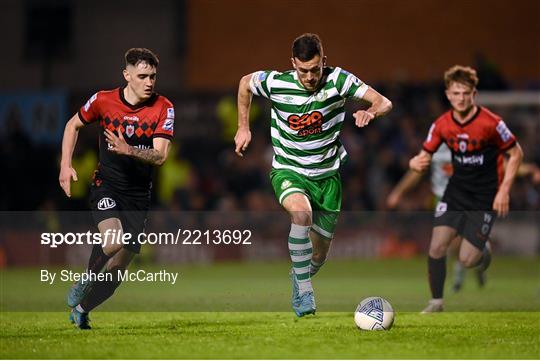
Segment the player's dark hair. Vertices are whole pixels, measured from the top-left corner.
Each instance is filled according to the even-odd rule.
[[[150,50],[145,48],[131,48],[125,53],[125,57],[126,65],[131,65],[135,66],[139,63],[144,62],[152,66],[157,68],[159,64],[159,60],[157,56]]]
[[[444,79],[446,88],[450,87],[451,83],[455,82],[465,84],[475,89],[479,81],[476,70],[470,67],[463,66],[459,65],[455,65],[444,73]]]
[[[323,53],[323,49],[322,42],[318,35],[310,33],[305,33],[295,39],[292,45],[292,54],[293,58],[296,58],[303,62],[308,61],[312,59],[317,55],[322,57]]]

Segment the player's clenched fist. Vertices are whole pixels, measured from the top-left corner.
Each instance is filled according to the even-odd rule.
[[[363,127],[369,124],[370,121],[375,118],[374,114],[370,112],[362,110],[359,110],[352,115],[355,119],[355,123],[357,127]]]

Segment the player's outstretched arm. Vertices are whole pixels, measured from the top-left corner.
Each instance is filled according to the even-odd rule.
[[[387,207],[391,209],[396,208],[404,194],[411,190],[419,182],[422,177],[422,173],[417,172],[412,170],[408,170],[398,183],[392,190],[388,196],[386,200]]]
[[[75,182],[78,180],[76,171],[72,167],[72,158],[74,149],[77,141],[79,129],[83,127],[84,125],[77,113],[66,123],[62,143],[62,150],[60,166],[59,181],[61,187],[67,196],[71,198],[71,192],[70,188],[72,178]]]
[[[523,162],[524,163],[521,163],[518,169],[516,176],[525,178],[527,177],[531,177],[531,181],[535,184],[539,184],[540,182],[540,169],[536,164]]]
[[[239,85],[237,102],[238,114],[238,128],[234,138],[235,144],[235,151],[238,156],[243,157],[243,151],[245,151],[251,141],[251,133],[249,127],[249,114],[252,98],[252,93],[249,85],[252,75],[251,73],[241,78]]]
[[[156,166],[160,166],[164,163],[168,156],[169,151],[170,141],[167,139],[159,137],[153,139],[153,149],[141,149],[127,144],[121,132],[118,132],[118,136],[108,129],[106,129],[104,133],[108,144],[109,144],[108,150],[118,154],[130,156],[140,161]]]
[[[431,162],[432,156],[432,155],[424,150],[421,150],[419,154],[414,157],[409,161],[409,165],[410,169],[416,172],[423,173],[429,166]]]
[[[506,152],[509,156],[505,171],[503,180],[494,199],[493,208],[497,213],[499,217],[504,217],[508,214],[509,206],[509,193],[523,157],[523,152],[518,142]]]
[[[382,116],[386,114],[392,109],[392,105],[391,101],[379,93],[374,89],[370,87],[364,95],[362,99],[367,101],[372,105],[366,110],[360,110],[354,113],[353,116],[355,119],[355,124],[359,127],[363,127],[367,125],[373,119],[377,117]]]

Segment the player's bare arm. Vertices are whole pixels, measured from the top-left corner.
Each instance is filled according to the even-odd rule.
[[[72,156],[77,141],[79,129],[83,127],[84,124],[76,113],[67,123],[65,127],[62,143],[62,153],[60,165],[59,183],[67,196],[71,198],[70,184],[71,186],[71,180],[78,181],[76,170],[72,168]]]
[[[164,138],[153,138],[153,149],[143,149],[128,145],[125,140],[121,132],[119,132],[117,137],[111,130],[106,129],[104,133],[109,146],[109,150],[117,154],[126,155],[146,163],[157,166],[161,166],[168,157],[170,141]]]
[[[374,89],[370,87],[363,96],[363,100],[367,101],[372,105],[366,110],[360,110],[354,113],[353,116],[355,119],[355,124],[359,127],[363,127],[367,125],[373,119],[377,117],[382,116],[386,114],[392,109],[392,105],[391,101],[379,93]]]
[[[238,156],[243,157],[243,151],[245,151],[251,141],[251,133],[249,127],[249,114],[252,98],[252,93],[249,86],[252,74],[249,74],[241,78],[239,85],[237,105],[238,109],[238,129],[234,139],[235,143],[235,151]]]
[[[391,209],[396,208],[404,194],[413,188],[422,178],[422,173],[411,170],[408,170],[406,174],[402,178],[397,185],[396,185],[387,198],[386,203],[387,203],[387,207]]]
[[[523,162],[519,167],[517,172],[517,176],[520,177],[530,177],[533,184],[539,184],[540,182],[540,169],[536,164],[532,163],[527,163]]]
[[[493,208],[497,213],[499,217],[504,217],[508,214],[509,206],[509,192],[521,163],[523,156],[523,152],[518,142],[516,145],[509,149],[506,153],[509,157],[507,163],[503,180],[494,199]]]
[[[432,155],[424,150],[421,150],[419,154],[414,157],[409,161],[409,165],[410,169],[416,172],[422,173],[429,168],[431,162],[432,156]]]

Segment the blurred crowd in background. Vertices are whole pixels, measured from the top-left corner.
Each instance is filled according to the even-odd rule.
[[[447,107],[441,74],[455,63],[476,67],[480,80],[479,91],[540,90],[540,61],[537,43],[539,3],[533,0],[455,0],[451,6],[442,1],[418,0],[403,2],[393,0],[338,2],[329,7],[326,1],[246,0],[223,1],[201,0],[158,0],[152,4],[139,0],[129,0],[80,2],[68,0],[7,0],[0,15],[7,51],[0,60],[5,70],[0,85],[0,166],[3,171],[0,199],[0,210],[88,210],[88,187],[98,160],[98,124],[82,129],[72,160],[80,181],[73,184],[73,197],[67,200],[58,184],[58,169],[63,128],[68,119],[97,91],[122,85],[123,53],[131,47],[149,47],[161,58],[156,89],[175,103],[175,137],[169,159],[155,174],[153,208],[177,210],[276,210],[280,208],[272,192],[268,176],[272,154],[270,143],[270,103],[264,99],[255,99],[251,119],[253,141],[244,158],[235,156],[233,139],[236,129],[236,85],[243,74],[262,69],[288,70],[291,41],[303,32],[312,31],[321,34],[329,66],[340,66],[354,74],[393,101],[394,110],[361,130],[354,127],[352,112],[365,104],[349,103],[341,138],[351,158],[342,169],[344,210],[385,210],[385,198],[407,169],[409,158],[418,152],[431,124]],[[487,106],[503,118],[522,144],[526,161],[540,164],[540,150],[537,141],[540,130],[539,100],[534,105]],[[512,189],[512,208],[520,210],[539,209],[539,188],[528,178],[521,178]],[[429,209],[432,205],[427,175],[423,183],[398,206],[403,210]],[[375,29],[376,35],[358,41],[357,14],[367,12],[386,16],[362,18],[362,29]],[[310,9],[310,23],[297,22],[297,17]],[[245,31],[246,20],[253,25],[251,31]]]
[[[153,209],[182,210],[237,210],[264,211],[280,209],[271,189],[268,174],[271,166],[272,152],[269,127],[270,103],[265,99],[255,99],[251,112],[252,142],[244,158],[236,157],[233,140],[236,129],[236,95],[231,92],[222,94],[198,94],[194,96],[167,94],[176,107],[175,139],[167,162],[156,170],[153,191]],[[409,158],[419,151],[432,121],[448,108],[442,84],[376,84],[375,87],[393,101],[395,109],[387,116],[376,120],[366,127],[358,130],[354,125],[352,113],[365,104],[349,102],[347,115],[341,137],[350,157],[342,169],[344,210],[363,211],[386,210],[385,200],[391,189],[407,170]],[[0,141],[1,167],[4,171],[1,190],[0,210],[88,210],[88,193],[92,175],[98,161],[98,123],[81,129],[72,164],[78,173],[79,181],[73,184],[73,195],[71,199],[66,198],[58,184],[58,168],[61,149],[60,137],[53,142],[37,142],[22,125],[22,112],[27,111],[14,106],[3,121]],[[489,106],[492,110],[500,114],[518,138],[524,150],[526,161],[538,164],[540,160],[540,147],[536,142],[540,131],[538,106]],[[538,210],[540,206],[539,188],[529,176],[518,180],[512,190],[512,210]],[[399,210],[424,210],[432,207],[428,175],[421,184],[399,204]],[[51,123],[64,124],[92,94],[68,94],[67,112],[63,119],[50,119]],[[45,123],[56,114],[45,113],[36,106],[30,115],[36,119],[35,123]],[[504,81],[499,77],[495,88],[505,88]],[[488,89],[481,81],[480,90],[494,90],[488,82]]]

